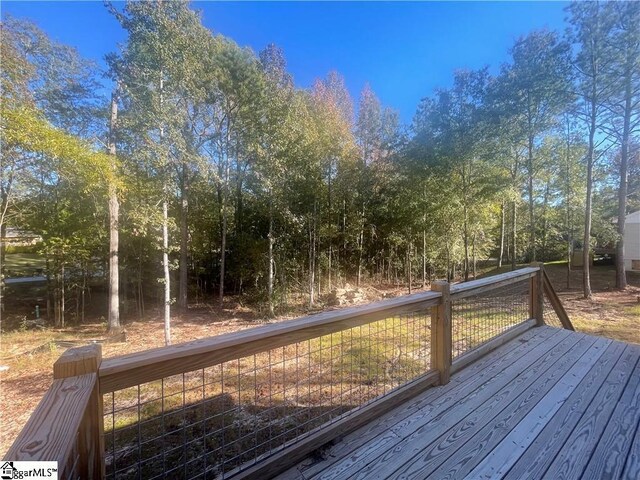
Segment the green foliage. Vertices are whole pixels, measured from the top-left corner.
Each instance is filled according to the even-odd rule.
[[[493,76],[488,68],[455,71],[450,88],[437,90],[420,102],[410,129],[400,126],[397,113],[382,104],[369,84],[363,87],[356,111],[343,77],[334,71],[308,89],[298,88],[287,70],[284,52],[272,44],[258,54],[204,28],[199,14],[186,1],[132,2],[108,7],[128,35],[121,49],[108,57],[109,73],[118,88],[118,119],[115,131],[117,162],[102,151],[109,102],[99,96],[100,72],[71,48],[52,41],[32,23],[7,18],[2,27],[2,223],[39,233],[53,290],[63,288],[66,274],[75,286],[91,275],[103,276],[108,253],[107,195],[115,187],[120,195],[120,248],[122,305],[134,303],[142,316],[146,299],[162,304],[161,253],[167,253],[175,275],[187,271],[191,300],[222,290],[280,312],[304,293],[313,303],[331,288],[364,280],[399,284],[424,277],[471,277],[478,261],[500,255],[514,264],[537,256],[544,260],[563,258],[574,246],[579,247],[584,223],[589,128],[584,128],[590,80],[585,74],[592,52],[606,58],[602,74],[609,79],[605,102],[599,105],[595,176],[593,242],[608,244],[617,240],[611,221],[616,214],[615,193],[623,137],[628,139],[630,209],[639,205],[637,108],[625,125],[625,91],[615,78],[629,78],[633,93],[637,85],[637,7],[630,4],[574,4],[568,9],[572,27],[566,36],[547,31],[532,32],[513,43],[510,60]],[[171,246],[163,252],[161,228],[167,222]],[[589,50],[593,38],[603,38],[599,52]],[[161,205],[167,202],[169,219],[163,218]]]

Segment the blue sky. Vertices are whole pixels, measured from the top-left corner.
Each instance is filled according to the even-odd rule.
[[[193,2],[193,7],[202,11],[204,24],[213,31],[232,38],[240,45],[248,46],[257,52],[269,43],[275,43],[285,50],[289,68],[298,86],[306,88],[333,68],[344,75],[349,89],[356,102],[364,83],[368,81],[384,104],[399,110],[403,121],[410,122],[420,98],[430,95],[434,88],[450,86],[453,70],[460,68],[478,68],[489,64],[495,73],[500,64],[508,60],[508,50],[516,38],[535,29],[544,28],[563,31],[566,2],[265,2]],[[125,35],[115,20],[108,14],[101,1],[77,2],[21,2],[1,1],[2,14],[30,18],[54,39],[78,48],[81,54],[103,64],[104,54],[117,50],[117,44],[125,41]]]

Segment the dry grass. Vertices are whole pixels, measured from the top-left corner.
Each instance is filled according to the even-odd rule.
[[[566,272],[566,265],[559,264],[546,267],[554,287],[558,293],[576,330],[589,334],[603,336],[622,341],[640,344],[640,274],[632,273],[628,274],[629,287],[623,292],[614,290],[615,280],[615,273],[613,268],[608,266],[596,266],[591,271],[591,275],[593,294],[590,300],[584,298],[581,289],[582,270],[574,270],[571,275],[571,286],[567,289]]]
[[[51,383],[52,365],[64,349],[70,346],[83,344],[104,337],[104,324],[96,323],[73,328],[18,331],[3,334],[0,343],[0,364],[9,368],[0,373],[0,423],[3,427],[3,433],[0,439],[0,457],[2,457]],[[640,343],[640,275],[629,276],[630,288],[624,292],[613,291],[614,273],[611,267],[597,267],[593,269],[592,281],[594,293],[592,300],[583,299],[580,290],[581,270],[572,273],[572,288],[566,289],[566,268],[561,265],[548,265],[547,270],[577,330],[629,342]],[[230,303],[222,309],[203,306],[189,310],[188,314],[174,316],[172,324],[174,342],[177,343],[248,328],[260,323],[257,313],[248,308]],[[128,342],[103,345],[103,356],[108,357],[158,347],[164,344],[161,315],[156,312],[142,322],[133,322],[126,325]],[[378,291],[379,298],[407,292],[402,290]],[[369,294],[367,301],[376,299],[375,295]]]

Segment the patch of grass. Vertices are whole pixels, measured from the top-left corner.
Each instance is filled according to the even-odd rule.
[[[31,276],[39,274],[45,267],[45,261],[43,256],[36,253],[7,253],[5,257],[5,263],[4,267],[6,277],[14,277]]]
[[[628,307],[625,309],[628,314],[631,315],[637,316],[639,325],[640,323],[640,302],[639,304],[634,306]]]
[[[640,319],[636,319],[636,322],[630,321],[622,322],[618,321],[596,320],[589,318],[573,316],[571,320],[576,330],[588,334],[602,336],[629,343],[640,343]]]

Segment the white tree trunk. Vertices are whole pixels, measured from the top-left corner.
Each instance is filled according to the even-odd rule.
[[[116,189],[112,182],[109,188],[109,198],[108,202],[109,214],[109,299],[108,330],[113,333],[118,333],[121,328],[119,318],[119,218],[119,201]],[[117,91],[112,92],[108,151],[112,158],[112,171],[115,175],[116,167],[116,152],[115,131],[118,112]]]
[[[170,310],[171,306],[170,285],[169,252],[168,221],[168,204],[165,192],[165,197],[162,202],[163,214],[162,230],[163,244],[163,259],[164,281],[164,323],[165,345],[171,345],[171,339]]]

